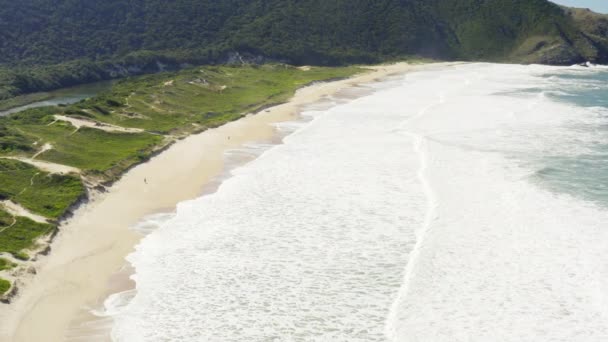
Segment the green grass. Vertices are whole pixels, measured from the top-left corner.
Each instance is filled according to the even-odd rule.
[[[16,265],[9,260],[8,260],[4,258],[0,258],[0,271],[7,270],[11,269],[16,266]]]
[[[4,295],[11,287],[11,283],[7,280],[0,278],[0,295]]]
[[[62,114],[62,107],[47,107],[28,110],[0,119],[0,130],[3,126],[10,136],[11,142],[19,137],[21,144],[6,147],[4,153],[0,150],[0,155],[21,155],[31,157],[46,143],[50,144],[54,147],[36,158],[75,167],[87,171],[102,172],[119,165],[125,168],[145,158],[150,153],[152,149],[160,144],[164,138],[158,135],[147,133],[114,133],[91,128],[83,127],[78,130],[68,122],[59,121],[55,122],[53,114]],[[2,142],[0,137],[0,148]]]
[[[12,127],[8,127],[0,121],[0,155],[32,154],[35,149],[33,145],[34,141],[25,137],[19,129]]]
[[[10,226],[12,223],[13,225],[14,220],[13,216],[7,212],[2,210],[0,210],[0,229]]]
[[[0,228],[0,252],[6,252],[11,254],[15,257],[22,260],[26,260],[30,257],[22,251],[32,247],[37,239],[51,232],[55,229],[54,225],[35,222],[28,218],[22,217],[16,217],[16,221],[14,225]]]
[[[104,171],[127,159],[135,158],[142,153],[144,154],[162,141],[163,137],[147,133],[113,133],[84,127],[75,132],[75,128],[66,122],[58,122],[50,126],[42,125],[33,125],[21,126],[22,131],[52,145],[53,149],[41,154],[38,158],[43,160],[75,167],[85,170]]]
[[[288,100],[298,88],[314,81],[347,77],[363,70],[355,67],[335,68],[313,68],[306,72],[293,67],[281,65],[266,65],[254,67],[207,67],[185,70],[180,72],[151,75],[123,81],[115,85],[112,91],[72,106],[66,110],[68,115],[87,116],[106,123],[164,133],[195,130],[193,124],[205,127],[213,127],[239,117],[244,113],[253,112],[264,106],[283,102]]]
[[[78,176],[70,175],[49,174],[38,169],[28,164],[16,160],[4,159],[0,159],[0,198],[9,199],[20,204],[27,209],[35,213],[51,218],[57,218],[64,214],[71,204],[75,202],[85,192],[85,188]],[[0,225],[6,222],[6,217],[0,214]]]
[[[18,251],[20,252],[12,252],[13,257],[14,257],[19,260],[26,261],[30,258],[28,254],[22,251]],[[35,245],[32,242],[31,246]]]

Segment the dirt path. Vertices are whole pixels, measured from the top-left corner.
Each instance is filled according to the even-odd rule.
[[[66,116],[58,115],[54,115],[55,119],[61,121],[65,121],[70,123],[77,128],[72,134],[77,132],[81,127],[87,127],[101,130],[109,132],[134,133],[140,133],[145,131],[143,129],[133,128],[127,128],[123,127],[100,122],[81,119],[74,118]]]
[[[7,159],[11,159],[20,161],[34,166],[43,171],[51,173],[62,174],[74,173],[79,174],[81,173],[81,170],[77,168],[60,164],[53,163],[45,161],[30,159],[31,158],[15,157],[1,157]]]
[[[45,143],[40,151],[39,151],[31,158],[32,160],[37,158],[38,156],[47,151],[52,149],[54,147],[49,143]]]
[[[12,227],[16,224],[17,220],[16,217],[13,217],[13,221],[10,225],[3,227],[0,228],[0,233],[1,233],[8,229]]]
[[[0,205],[8,212],[14,216],[20,216],[29,218],[36,222],[41,223],[48,223],[48,221],[45,217],[31,213],[30,211],[18,204],[9,200],[0,201]]]

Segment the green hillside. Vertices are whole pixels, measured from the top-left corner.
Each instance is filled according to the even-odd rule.
[[[365,62],[376,62],[413,55],[442,59],[502,61],[531,63],[570,64],[583,61],[608,62],[608,46],[605,30],[597,29],[597,16],[581,21],[580,17],[546,0],[221,0],[174,0],[170,2],[155,0],[32,0],[16,1],[0,0],[0,99],[24,93],[50,89],[92,81],[180,68],[187,64],[238,62],[243,58],[255,61],[275,60],[298,64],[332,65]]]

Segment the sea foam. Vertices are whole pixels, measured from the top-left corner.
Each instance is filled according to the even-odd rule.
[[[413,73],[371,86],[361,98],[339,101],[334,106],[313,108],[306,114],[313,120],[280,127],[292,134],[251,162],[231,172],[214,193],[178,205],[175,215],[163,216],[158,228],[145,237],[128,260],[135,267],[136,292],[127,294],[128,302],[112,298],[108,303],[115,321],[112,334],[115,341],[604,341],[608,339],[608,237],[606,209],[597,203],[548,187],[534,177],[543,167],[546,154],[578,156],[606,137],[587,128],[600,118],[586,109],[560,103],[542,92],[561,90],[545,74],[574,68],[469,64],[445,69]]]

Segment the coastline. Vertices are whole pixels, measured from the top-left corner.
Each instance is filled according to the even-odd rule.
[[[0,306],[0,318],[3,322],[0,334],[0,341],[59,341],[64,339],[71,324],[83,312],[94,308],[108,293],[111,279],[125,264],[125,258],[143,236],[130,228],[147,216],[155,213],[172,211],[177,203],[200,196],[203,188],[224,171],[224,153],[252,142],[268,141],[277,135],[272,123],[296,120],[301,106],[314,103],[325,96],[335,94],[344,89],[365,83],[370,83],[389,76],[446,64],[427,64],[413,65],[405,63],[397,64],[372,67],[370,72],[347,79],[328,83],[318,83],[299,90],[290,102],[266,109],[259,113],[183,139],[149,161],[133,168],[111,187],[107,193],[98,195],[75,212],[74,216],[63,224],[53,244],[50,255],[39,259],[36,265],[39,274],[24,280],[26,286],[20,286],[21,293],[12,304]]]

